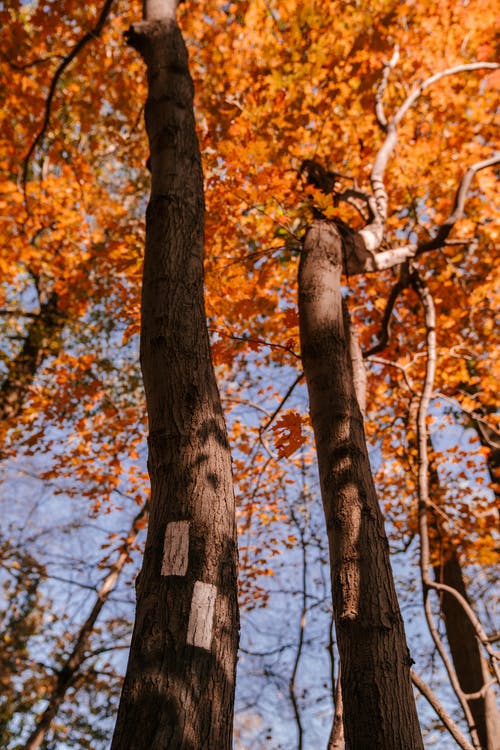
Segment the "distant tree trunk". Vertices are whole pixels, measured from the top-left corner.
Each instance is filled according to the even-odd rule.
[[[445,591],[440,593],[440,607],[444,622],[447,639],[453,664],[461,690],[466,694],[478,693],[490,680],[487,663],[482,654],[482,648],[477,638],[475,629],[463,607],[455,597]],[[432,528],[430,539],[434,578],[437,583],[444,584],[455,590],[469,603],[469,598],[457,550],[449,535],[446,522],[438,512],[431,510],[429,515]],[[482,695],[467,700],[474,720],[474,724],[481,746],[485,750],[500,750],[500,715],[493,686]],[[439,507],[442,490],[436,463],[430,461],[429,478],[433,501]],[[429,451],[432,455],[432,444],[429,438]]]
[[[302,357],[309,392],[311,416],[316,440],[322,496],[329,540],[333,601],[340,661],[346,747],[350,750],[419,750],[423,747],[410,676],[411,663],[390,567],[388,544],[369,465],[362,417],[355,393],[350,352],[349,320],[341,300],[341,277],[343,262],[349,251],[333,222],[316,221],[308,232],[303,246],[299,271],[299,310]]]
[[[477,640],[475,630],[464,610],[455,597],[445,592],[441,592],[441,609],[445,622],[447,638],[455,670],[462,690],[467,694],[477,693],[491,679],[486,662],[482,655],[480,645]],[[484,695],[468,700],[481,746],[485,750],[500,750],[500,718],[494,690],[492,685]],[[455,549],[445,541],[441,564],[434,566],[435,581],[448,585],[457,591],[468,601],[468,597],[460,563]]]
[[[189,74],[186,48],[175,19],[175,3],[158,2],[146,3],[145,21],[131,27],[127,40],[140,52],[147,65],[149,92],[146,104],[146,125],[150,144],[152,183],[146,221],[146,245],[142,301],[141,359],[149,418],[149,470],[151,481],[150,520],[142,568],[137,583],[136,617],[128,664],[111,750],[227,750],[231,749],[235,674],[238,638],[236,527],[230,453],[212,364],[204,309],[203,278],[204,209],[202,173],[193,112],[193,85]]]
[[[64,316],[58,309],[58,298],[56,293],[52,291],[40,305],[39,312],[33,315],[30,322],[21,348],[17,355],[9,362],[7,372],[0,386],[0,422],[10,422],[19,416],[23,409],[35,376],[45,358],[51,354],[58,354],[61,344],[61,334],[65,321]]]

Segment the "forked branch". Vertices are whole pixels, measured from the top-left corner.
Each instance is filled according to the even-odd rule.
[[[420,676],[412,670],[411,677],[413,683],[420,693],[424,696],[455,741],[462,750],[475,750],[438,699],[434,692]]]
[[[498,662],[498,658],[480,622],[464,596],[451,586],[433,581],[430,574],[431,560],[428,521],[428,509],[432,506],[429,490],[429,469],[427,417],[434,386],[437,358],[436,331],[436,317],[434,303],[432,296],[424,280],[413,270],[410,281],[420,300],[424,313],[426,336],[427,363],[424,382],[419,402],[417,421],[418,477],[418,519],[420,542],[420,567],[423,590],[425,615],[431,636],[441,657],[456,695],[463,709],[474,745],[480,747],[477,731],[468,701],[468,697],[461,688],[456,672],[449,659],[434,621],[429,596],[430,589],[449,594],[459,603],[475,631],[477,638],[488,654],[492,670],[500,684]]]
[[[386,119],[382,105],[383,94],[386,88],[390,72],[394,65],[393,60],[385,66],[381,84],[376,96],[376,114],[380,125],[387,134],[375,158],[370,177],[375,207],[375,220],[359,231],[364,240],[368,251],[373,252],[377,251],[380,246],[384,236],[387,219],[388,203],[388,196],[385,188],[384,177],[389,159],[393,153],[397,143],[398,135],[397,129],[406,114],[414,105],[425,90],[438,81],[449,76],[465,72],[486,69],[498,69],[500,65],[496,63],[480,62],[455,66],[444,70],[431,76],[414,88],[390,120]],[[411,246],[408,246],[406,257],[412,257]],[[465,185],[465,194],[469,188]]]

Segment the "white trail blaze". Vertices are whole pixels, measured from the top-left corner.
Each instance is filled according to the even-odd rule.
[[[208,650],[211,649],[213,623],[217,590],[215,585],[202,582],[196,580],[194,588],[187,633],[187,644]]]
[[[184,576],[187,570],[188,564],[189,540],[189,521],[175,521],[167,524],[165,533],[163,557],[161,571],[161,575],[168,576]]]

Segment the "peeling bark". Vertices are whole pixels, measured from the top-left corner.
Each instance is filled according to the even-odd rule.
[[[238,632],[236,527],[230,453],[211,358],[205,314],[203,284],[204,203],[201,164],[193,113],[193,86],[188,67],[187,53],[179,28],[170,14],[172,3],[153,3],[154,19],[134,25],[128,35],[129,43],[139,51],[147,65],[149,91],[146,106],[146,123],[151,153],[152,186],[146,219],[146,241],[142,301],[141,360],[149,419],[149,470],[151,481],[150,520],[142,568],[138,578],[136,617],[129,658],[111,750],[229,750],[232,743],[232,725]],[[165,543],[176,546],[171,554],[165,551]],[[177,531],[189,538],[174,538]]]
[[[417,750],[423,747],[410,678],[411,663],[390,567],[388,544],[370,470],[362,418],[355,391],[350,353],[349,319],[341,300],[342,259],[349,257],[343,238],[332,222],[316,221],[306,235],[299,270],[299,315],[303,363],[309,391],[311,417],[316,440],[321,488],[329,542],[333,601],[340,659],[346,747],[350,750]]]

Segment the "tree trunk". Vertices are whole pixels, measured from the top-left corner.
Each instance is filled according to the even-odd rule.
[[[149,91],[146,107],[146,124],[151,150],[152,185],[146,220],[146,245],[142,301],[141,359],[149,418],[149,470],[151,481],[150,520],[142,568],[137,583],[137,610],[128,664],[111,750],[229,750],[232,744],[232,727],[238,632],[236,527],[230,452],[211,359],[204,307],[203,280],[204,203],[202,173],[193,112],[193,85],[189,74],[186,48],[171,9],[156,1],[146,11],[146,21],[131,27],[128,38],[147,64]]]
[[[316,221],[306,235],[299,270],[299,309],[302,356],[309,392],[311,416],[316,440],[321,488],[330,550],[333,601],[340,659],[346,747],[350,750],[417,750],[423,747],[410,678],[410,659],[390,567],[388,544],[370,469],[361,412],[356,398],[350,354],[349,320],[342,309],[341,278],[343,259],[349,252],[333,222]]]
[[[462,606],[455,597],[445,592],[441,592],[441,609],[445,622],[447,638],[455,670],[462,690],[467,694],[472,694],[481,690],[491,679],[486,662],[482,655],[474,628]],[[481,746],[485,750],[500,750],[500,718],[493,685],[484,694],[468,700]],[[443,540],[445,548],[442,553],[442,563],[433,567],[436,581],[451,587],[457,591],[468,601],[467,593],[459,559],[455,550],[447,540]]]
[[[9,363],[7,372],[0,388],[0,422],[8,423],[17,418],[22,412],[35,376],[45,358],[50,354],[56,355],[60,351],[61,341],[61,335],[65,320],[63,314],[58,311],[58,298],[56,293],[52,292],[45,301],[41,302],[39,312],[33,316],[28,328],[21,350]]]
[[[460,602],[444,590],[440,595],[440,606],[445,626],[447,639],[454,667],[461,690],[466,694],[479,693],[491,679],[474,626]],[[430,511],[432,530],[430,541],[432,553],[434,577],[437,583],[444,584],[455,590],[469,603],[469,599],[460,561],[456,548],[449,536],[446,522],[438,512]],[[474,724],[481,746],[485,750],[500,750],[500,715],[493,686],[482,695],[467,700],[474,720]],[[442,493],[439,476],[435,462],[430,461],[429,478],[434,503],[439,505]],[[432,452],[432,444],[429,439],[429,452]]]

